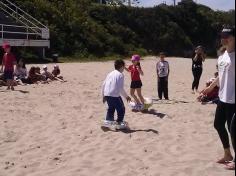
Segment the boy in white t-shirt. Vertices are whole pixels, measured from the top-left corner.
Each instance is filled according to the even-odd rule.
[[[234,161],[227,165],[227,169],[235,169],[235,162],[231,153],[230,149],[230,145],[228,133],[225,127],[227,121],[228,130],[230,131],[230,127],[232,124],[232,119],[235,112],[235,27],[225,27],[221,33],[221,41],[222,45],[226,47],[226,51],[218,59],[218,65],[219,77],[206,89],[203,92],[205,95],[213,89],[215,85],[219,83],[219,98],[220,100],[217,106],[215,118],[214,126],[218,133],[224,148],[224,154],[223,158],[219,159],[216,163],[227,164],[232,160]],[[235,133],[234,131],[231,131],[231,136]],[[234,142],[234,138],[232,136],[232,141]],[[235,145],[234,148],[235,151]]]
[[[158,92],[159,100],[160,98],[161,100],[164,93],[164,97],[167,101],[169,99],[168,90],[168,79],[170,71],[169,67],[169,63],[165,60],[165,55],[162,51],[160,54],[160,60],[156,65],[157,76],[158,84]]]
[[[121,95],[129,102],[132,99],[129,97],[124,89],[124,77],[123,72],[125,68],[125,62],[122,60],[116,60],[114,66],[115,66],[115,70],[108,74],[103,84],[102,89],[103,103],[107,102],[108,106],[106,118],[104,124],[105,127],[110,127],[115,124],[117,124],[121,127],[125,127],[126,125],[124,122],[125,110],[125,108]],[[114,116],[115,110],[117,111],[117,115],[118,117],[115,123]]]

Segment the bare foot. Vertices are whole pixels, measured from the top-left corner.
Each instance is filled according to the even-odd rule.
[[[231,162],[225,166],[225,169],[228,170],[235,170],[235,162],[231,161],[233,162]]]
[[[218,160],[217,163],[220,164],[226,164],[233,160],[233,157],[231,156],[227,156],[229,157],[225,157],[223,158]]]

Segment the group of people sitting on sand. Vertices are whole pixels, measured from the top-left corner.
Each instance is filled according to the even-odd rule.
[[[8,91],[9,89],[14,90],[14,86],[20,85],[33,84],[44,83],[48,83],[51,81],[59,81],[64,82],[63,78],[60,74],[60,69],[58,65],[54,65],[52,72],[48,72],[48,68],[45,64],[44,67],[43,65],[42,72],[40,67],[38,67],[32,66],[28,72],[26,66],[24,59],[21,59],[17,62],[15,57],[11,52],[11,46],[8,44],[4,44],[3,47],[5,53],[3,57],[1,70],[0,71],[0,86],[7,86]]]

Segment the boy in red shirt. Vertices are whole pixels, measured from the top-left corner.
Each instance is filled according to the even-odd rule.
[[[140,76],[140,75],[144,75],[144,74],[141,67],[140,62],[140,56],[138,55],[133,55],[131,60],[133,64],[131,65],[127,68],[125,68],[126,70],[127,71],[131,73],[131,80],[130,93],[133,98],[134,98],[135,102],[136,103],[140,105],[144,105],[144,101],[145,101],[143,97],[141,92],[142,82]],[[135,91],[137,91],[138,97],[135,95]]]
[[[2,63],[1,72],[4,72],[4,78],[7,82],[7,90],[14,90],[14,81],[13,83],[14,78],[13,73],[14,75],[14,66],[16,65],[16,61],[15,57],[11,52],[11,46],[9,44],[5,44],[1,47],[4,49],[5,53],[3,57]]]

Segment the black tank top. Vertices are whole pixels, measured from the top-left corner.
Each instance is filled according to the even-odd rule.
[[[192,59],[192,67],[193,69],[198,68],[202,68],[202,64],[203,66],[202,61],[202,57],[198,55],[197,58],[196,62],[194,59],[195,55],[194,55]]]

